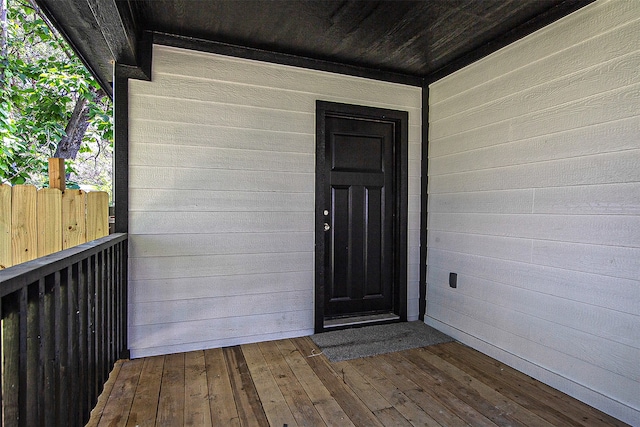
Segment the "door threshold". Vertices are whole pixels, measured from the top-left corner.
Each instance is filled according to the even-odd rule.
[[[400,316],[393,313],[381,313],[383,314],[363,315],[359,316],[343,317],[331,319],[325,319],[323,325],[325,330],[340,329],[352,327],[364,326],[374,324],[379,324],[396,322],[400,320]]]

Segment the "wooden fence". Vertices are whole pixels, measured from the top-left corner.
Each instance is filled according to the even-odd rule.
[[[67,189],[63,191],[56,188],[46,188],[38,190],[34,186],[20,185],[11,186],[0,185],[0,269],[5,268],[72,247],[108,235],[108,194],[104,192],[85,192],[81,190]]]

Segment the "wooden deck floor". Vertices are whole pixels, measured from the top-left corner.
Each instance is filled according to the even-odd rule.
[[[588,426],[625,424],[459,343],[451,343],[390,354],[336,363],[329,362],[308,337],[118,362],[92,415],[89,426],[346,426]]]

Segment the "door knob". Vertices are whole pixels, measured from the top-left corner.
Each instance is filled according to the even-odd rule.
[[[329,231],[331,227],[330,226],[328,223],[324,223],[324,231]]]

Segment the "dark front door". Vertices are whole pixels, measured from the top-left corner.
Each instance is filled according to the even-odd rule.
[[[322,191],[322,197],[317,197],[318,206],[322,212],[319,224],[323,249],[322,264],[322,285],[323,311],[323,319],[358,315],[393,312],[397,306],[398,292],[397,233],[399,226],[396,215],[400,210],[398,192],[402,176],[397,159],[401,151],[401,141],[400,122],[363,107],[358,115],[358,108],[352,106],[351,111],[325,111],[318,134],[323,147],[316,152],[323,159],[317,159],[318,191]]]
[[[391,261],[393,256],[393,152],[395,124],[357,118],[328,116],[326,120],[325,147],[325,171],[327,178],[325,192],[326,208],[325,267],[327,273],[325,287],[325,318],[383,311],[390,312],[392,308],[392,295],[393,273]]]

